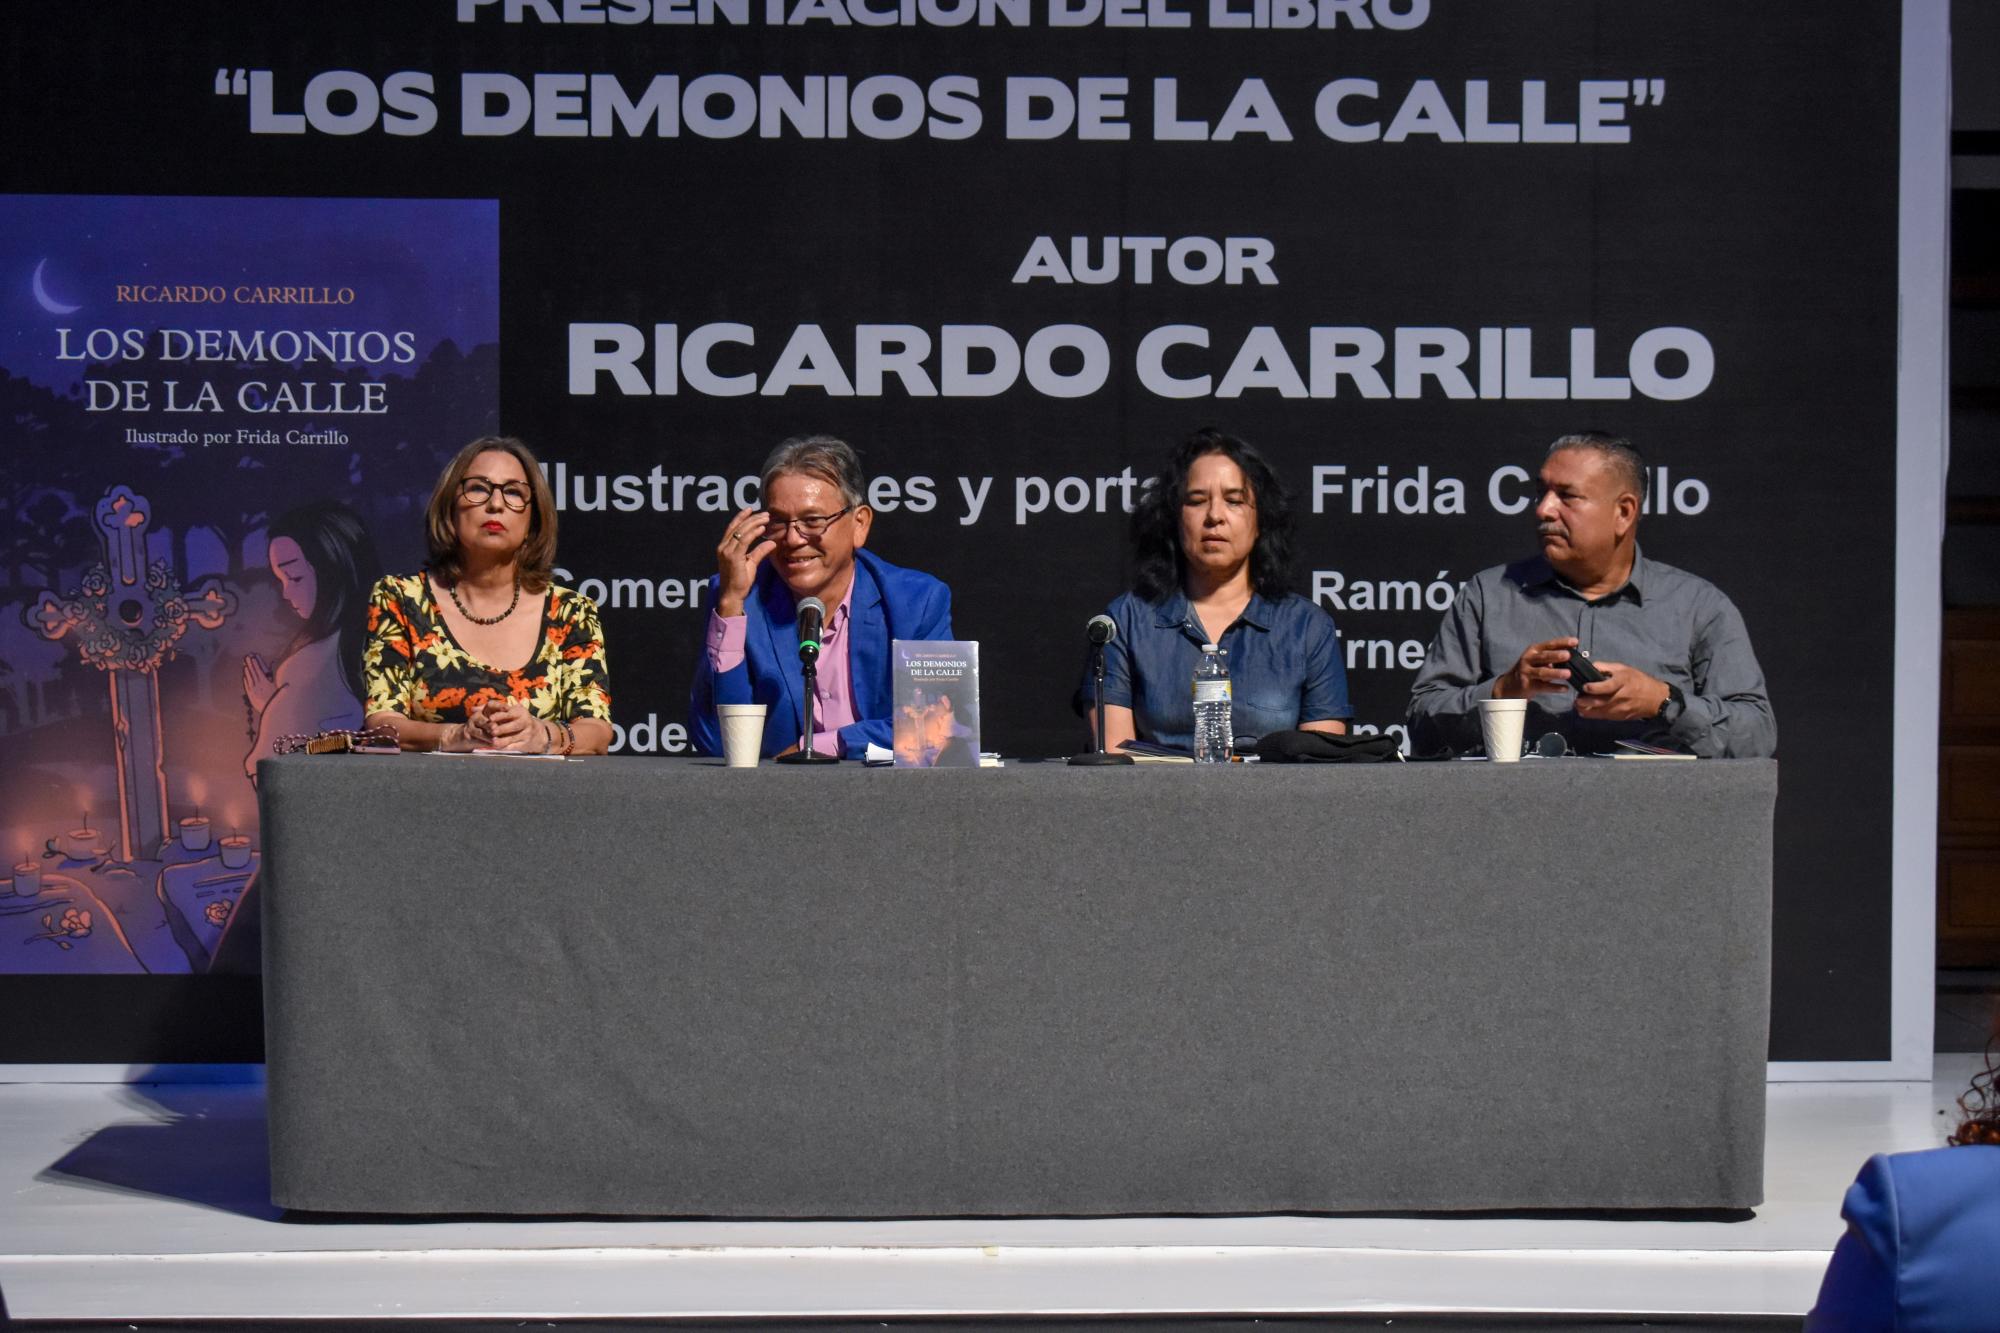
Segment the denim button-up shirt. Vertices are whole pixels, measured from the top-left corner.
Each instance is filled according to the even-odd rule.
[[[1232,690],[1232,729],[1238,744],[1309,722],[1352,717],[1340,641],[1332,617],[1298,594],[1273,601],[1256,594],[1236,621],[1223,632],[1217,643],[1227,651]],[[1177,591],[1159,603],[1147,603],[1131,592],[1118,597],[1106,612],[1117,624],[1117,634],[1106,650],[1105,704],[1133,709],[1138,737],[1163,745],[1192,748],[1192,678],[1206,637],[1185,594]],[[1077,702],[1087,712],[1092,702],[1093,684],[1087,671]]]

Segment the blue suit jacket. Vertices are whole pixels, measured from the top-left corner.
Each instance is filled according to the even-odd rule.
[[[846,635],[850,677],[858,720],[840,730],[843,755],[859,759],[870,742],[888,748],[892,730],[891,640],[952,639],[949,588],[931,575],[897,567],[862,549],[855,552],[854,580]],[[744,663],[718,676],[711,666],[705,642],[699,653],[691,699],[690,735],[698,751],[716,756],[722,749],[715,704],[761,702],[768,706],[762,753],[768,757],[797,744],[804,727],[804,685],[799,659],[794,597],[771,565],[761,567],[751,594],[745,599],[746,631]],[[714,607],[720,578],[710,577],[707,604]]]
[[[1805,1323],[1808,1333],[1866,1330],[1946,1331],[2000,1329],[2000,1146],[1966,1146],[1872,1157],[1846,1194],[1842,1212],[1849,1228],[1836,1247],[1815,1306]]]

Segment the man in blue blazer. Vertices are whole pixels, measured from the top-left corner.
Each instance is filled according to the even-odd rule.
[[[829,435],[789,438],[767,458],[761,473],[763,508],[745,508],[733,517],[717,550],[718,573],[708,584],[711,613],[691,695],[690,734],[699,752],[720,755],[722,747],[716,704],[761,702],[767,707],[762,753],[767,757],[799,749],[807,713],[796,629],[796,604],[815,596],[827,606],[815,692],[814,751],[861,759],[869,742],[888,748],[892,730],[891,640],[952,639],[949,589],[933,576],[895,566],[863,549],[873,524],[859,461],[852,447]]]

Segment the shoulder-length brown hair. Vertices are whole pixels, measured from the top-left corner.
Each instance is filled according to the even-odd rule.
[[[440,475],[428,505],[425,525],[428,548],[427,569],[445,583],[454,585],[463,573],[463,559],[458,540],[455,519],[460,486],[476,456],[489,451],[507,452],[520,462],[533,495],[528,534],[516,557],[521,587],[532,594],[545,591],[550,584],[557,537],[557,514],[554,498],[537,460],[527,446],[518,438],[489,436],[473,440],[462,448]]]

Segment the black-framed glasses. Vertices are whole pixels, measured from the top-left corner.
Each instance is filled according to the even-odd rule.
[[[794,529],[805,539],[814,540],[822,536],[835,521],[853,511],[857,506],[849,505],[830,515],[809,515],[787,520],[767,514],[766,537],[775,539],[781,538],[788,529]]]
[[[492,496],[497,492],[506,508],[514,512],[524,512],[533,501],[533,492],[525,482],[496,483],[484,477],[468,476],[461,480],[459,490],[461,498],[473,507],[487,504]]]

